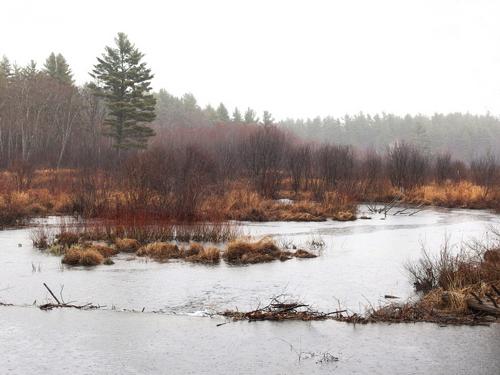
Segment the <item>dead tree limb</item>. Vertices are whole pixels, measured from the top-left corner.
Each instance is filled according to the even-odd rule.
[[[59,305],[61,304],[59,300],[58,299],[47,285],[48,284],[44,283],[43,284],[45,287],[49,292],[55,300]]]
[[[484,303],[478,303],[475,299],[471,298],[470,298],[466,301],[469,308],[469,309],[482,313],[489,315],[496,316],[500,316],[500,309],[496,308],[492,305]]]

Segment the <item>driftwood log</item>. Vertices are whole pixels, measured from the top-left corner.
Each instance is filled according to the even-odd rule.
[[[479,301],[475,298],[470,298],[466,300],[466,301],[468,308],[476,312],[483,313],[489,315],[496,316],[500,316],[500,308],[495,307],[494,305],[483,301]]]

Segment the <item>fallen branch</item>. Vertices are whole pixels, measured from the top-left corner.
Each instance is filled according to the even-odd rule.
[[[60,302],[51,290],[47,285],[46,283],[43,283],[44,286],[49,292],[59,305],[61,304]]]
[[[97,309],[101,307],[102,306],[96,305],[91,304],[93,303],[88,303],[84,305],[76,305],[72,304],[64,303],[64,300],[62,296],[62,291],[64,287],[62,287],[60,292],[61,296],[61,300],[63,300],[62,304],[45,282],[44,284],[43,282],[44,287],[46,288],[57,303],[58,304],[48,303],[39,306],[40,309],[46,311],[51,310],[55,308],[73,308],[85,310]]]
[[[480,303],[474,299],[470,298],[466,300],[468,308],[475,311],[489,315],[496,316],[500,316],[500,310],[499,308],[484,302],[480,300],[482,302]]]
[[[87,310],[98,309],[102,307],[98,305],[94,305],[90,303],[83,305],[64,304],[60,304],[46,303],[48,304],[41,305],[38,307],[42,310],[46,311],[51,310],[55,308],[72,308],[84,310]]]

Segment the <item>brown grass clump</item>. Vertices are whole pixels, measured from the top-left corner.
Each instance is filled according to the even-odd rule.
[[[306,250],[300,249],[293,252],[283,250],[278,247],[273,239],[268,237],[265,237],[260,240],[255,242],[243,239],[236,240],[229,243],[223,254],[223,258],[229,263],[238,264],[259,263],[277,260],[285,261],[291,259],[292,257],[301,258],[314,258],[318,256]]]
[[[497,256],[496,250],[492,249],[487,249],[484,245],[476,243],[465,244],[455,252],[446,239],[438,255],[432,257],[424,248],[422,251],[422,257],[418,262],[407,264],[406,267],[414,284],[416,290],[426,293],[434,289],[441,288],[446,291],[466,288],[483,283],[492,283],[500,281],[500,263],[494,261]]]
[[[79,265],[86,266],[93,266],[98,265],[102,263],[104,259],[100,252],[92,248],[87,248],[73,247],[67,250],[62,260],[62,263],[73,266]]]
[[[479,186],[467,181],[463,181],[458,183],[430,184],[418,187],[405,193],[404,201],[411,203],[429,205],[433,205],[454,208],[485,208],[493,206],[494,195],[488,195],[485,187]]]
[[[339,211],[333,215],[333,219],[339,221],[351,221],[356,220],[356,216],[354,212],[350,211]]]
[[[137,256],[147,256],[156,260],[164,261],[170,259],[177,259],[182,257],[182,253],[178,246],[174,244],[162,242],[154,242],[140,248],[137,252]]]
[[[326,194],[321,201],[314,201],[311,196],[304,194],[300,196],[295,196],[296,200],[289,202],[282,202],[270,199],[266,199],[256,193],[242,188],[230,191],[225,197],[223,202],[212,203],[218,206],[222,206],[222,211],[228,219],[251,221],[324,221],[328,219],[347,221],[356,219],[356,206],[350,199],[343,195],[332,192]],[[284,190],[280,195],[288,196]]]
[[[230,242],[223,254],[223,258],[230,263],[256,263],[272,261],[272,260],[279,259],[282,254],[282,252],[271,238],[264,238],[256,242],[251,242],[241,239]]]
[[[87,248],[92,249],[98,251],[104,258],[108,258],[117,254],[118,254],[119,251],[116,249],[106,246],[96,244],[98,245],[92,245],[89,247]]]
[[[56,242],[57,244],[68,248],[72,246],[77,244],[79,241],[80,237],[78,233],[66,231],[63,231],[56,235]]]
[[[210,264],[214,264],[219,262],[220,260],[220,251],[218,248],[214,247],[211,247],[207,248],[202,248],[196,255],[192,255],[186,258],[187,261],[201,263]]]
[[[436,257],[423,250],[423,257],[418,262],[407,264],[407,269],[417,291],[424,292],[418,300],[401,303],[393,303],[377,308],[371,308],[363,315],[337,316],[337,320],[353,323],[390,322],[432,322],[440,324],[483,325],[500,320],[500,251],[498,247],[500,243],[500,231],[493,228],[490,233],[497,238],[491,243],[483,243],[476,241],[464,244],[454,252],[447,239]]]
[[[196,256],[201,253],[204,249],[204,248],[201,244],[194,242],[190,242],[190,244],[188,248],[183,250],[183,256],[187,258],[190,257]]]
[[[141,245],[140,244],[136,239],[124,238],[123,239],[117,238],[115,242],[116,249],[120,252],[126,252],[130,253],[135,252],[139,249]]]

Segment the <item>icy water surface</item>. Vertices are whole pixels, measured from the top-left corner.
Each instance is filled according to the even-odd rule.
[[[175,262],[161,264],[141,259],[127,260],[128,255],[120,255],[112,266],[66,268],[61,266],[60,259],[31,248],[30,229],[0,231],[0,301],[18,306],[0,308],[0,373],[74,373],[78,374],[187,373],[259,373],[282,374],[294,373],[387,374],[500,374],[500,327],[439,327],[433,324],[381,325],[355,326],[335,322],[231,323],[216,327],[225,320],[218,318],[198,317],[229,308],[251,309],[275,294],[287,293],[323,311],[336,309],[339,304],[354,311],[362,311],[366,305],[383,303],[385,293],[405,298],[414,296],[402,264],[419,257],[422,245],[436,253],[446,237],[453,243],[484,237],[489,226],[500,224],[499,216],[486,211],[426,209],[412,216],[374,216],[372,220],[359,220],[354,222],[290,223],[244,223],[241,230],[253,236],[271,235],[283,243],[305,245],[313,239],[322,239],[326,244],[318,258],[244,266],[230,266],[224,263],[214,266]],[[88,302],[107,306],[103,311],[57,311],[43,312],[33,307],[20,307],[48,301],[49,297],[43,286],[44,281],[58,294],[62,286],[64,299],[82,304]],[[322,354],[327,352],[340,359],[335,362],[321,362]],[[124,309],[146,311],[142,313],[123,312]]]
[[[414,294],[403,266],[405,262],[420,257],[422,244],[432,252],[438,251],[446,236],[454,243],[484,236],[490,225],[500,222],[499,216],[485,211],[427,209],[413,216],[389,216],[385,219],[359,220],[352,222],[288,223],[245,223],[242,228],[244,232],[255,236],[272,235],[282,242],[305,245],[313,239],[322,239],[326,245],[316,259],[294,259],[289,261],[243,266],[232,266],[225,264],[210,266],[177,261],[161,264],[140,258],[130,261],[128,254],[120,255],[112,266],[66,268],[61,265],[60,258],[32,249],[29,229],[0,231],[0,300],[18,305],[44,302],[49,295],[42,286],[44,281],[57,292],[64,286],[63,295],[67,301],[89,302],[119,309],[152,310],[178,314],[193,313],[204,311],[222,311],[227,308],[249,309],[277,294],[286,292],[322,310],[337,309],[338,304],[356,311],[363,310],[367,304],[378,304],[386,294],[406,298]]]
[[[354,326],[331,321],[321,322],[250,323],[239,322],[216,326],[222,319],[217,319],[106,311],[74,311],[66,310],[43,312],[35,308],[0,307],[0,373],[5,374],[176,374],[406,374],[495,375],[500,373],[499,350],[500,326],[484,327],[440,327],[431,324],[377,325]],[[326,352],[339,359],[335,362],[320,362]]]

